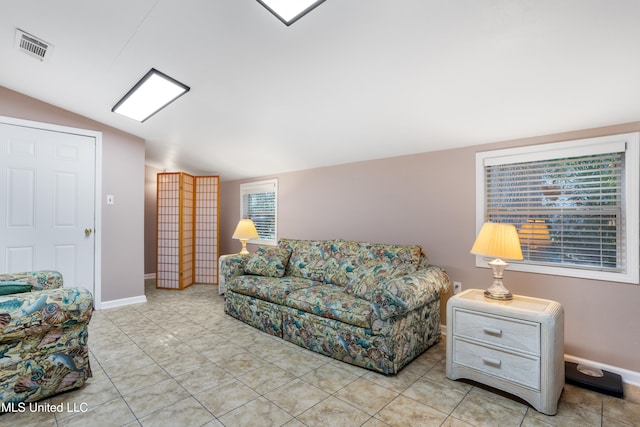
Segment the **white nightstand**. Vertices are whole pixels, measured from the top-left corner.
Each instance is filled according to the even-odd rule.
[[[485,298],[482,290],[470,289],[450,298],[447,304],[447,348],[446,369],[447,377],[451,379],[467,378],[521,397],[542,413],[553,415],[557,412],[557,404],[564,385],[564,311],[560,304],[553,301],[514,295],[511,301],[498,301]]]

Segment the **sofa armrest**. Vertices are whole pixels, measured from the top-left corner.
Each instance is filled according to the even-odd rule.
[[[450,286],[450,279],[442,268],[435,266],[431,266],[403,276],[385,280],[377,286],[365,293],[364,298],[373,303],[376,314],[382,321],[392,317],[402,315],[426,304],[438,298],[443,294],[447,292]]]
[[[0,343],[34,334],[41,334],[48,330],[59,329],[78,324],[89,323],[93,310],[93,298],[90,292],[83,288],[59,288],[47,290],[9,295],[0,297]]]
[[[6,274],[0,274],[0,281],[17,281],[31,284],[33,287],[33,291],[61,288],[63,284],[63,278],[60,272],[48,270],[44,270],[40,271],[25,272]]]

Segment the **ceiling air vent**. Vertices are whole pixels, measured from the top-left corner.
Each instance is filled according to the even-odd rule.
[[[38,38],[19,29],[16,29],[16,48],[25,53],[41,61],[45,60],[49,58],[54,46],[48,43],[43,40]]]

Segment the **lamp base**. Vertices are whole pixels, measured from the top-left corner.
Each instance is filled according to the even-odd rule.
[[[504,301],[513,299],[513,295],[504,285],[502,280],[504,269],[509,265],[505,261],[498,259],[487,262],[493,269],[494,280],[492,284],[488,289],[484,291],[484,296],[491,299]]]
[[[490,290],[485,290],[483,295],[487,298],[498,300],[511,300],[513,299],[513,295],[509,292],[505,293],[492,293],[488,291]]]
[[[249,253],[246,246],[248,241],[248,239],[239,239],[242,245],[242,248],[240,252],[239,251],[239,255],[248,255]]]

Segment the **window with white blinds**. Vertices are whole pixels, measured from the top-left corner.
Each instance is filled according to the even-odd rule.
[[[241,212],[242,218],[252,219],[260,237],[251,241],[254,243],[259,244],[273,245],[277,244],[277,179],[268,180],[242,184],[240,186]]]
[[[638,134],[626,134],[607,137],[480,153],[476,156],[479,182],[478,224],[488,221],[514,224],[518,229],[524,260],[511,262],[511,269],[634,283],[638,283],[638,189]]]

